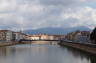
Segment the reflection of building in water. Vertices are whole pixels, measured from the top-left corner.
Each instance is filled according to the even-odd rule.
[[[91,62],[92,63],[96,63],[96,55],[95,55],[90,58]]]
[[[57,45],[58,43],[58,41],[32,41],[32,44],[36,44],[43,45]]]
[[[76,58],[77,60],[77,58],[81,58],[83,62],[84,61],[88,61],[84,63],[91,63],[91,58],[89,57],[93,57],[89,55],[89,53],[79,50],[74,48],[69,47],[67,48],[66,48],[69,53],[70,54],[72,54],[69,56],[72,56]],[[84,59],[84,60],[83,61],[83,59]],[[92,61],[92,63],[93,63],[93,62]]]
[[[35,54],[41,51],[43,53],[47,53],[48,52],[48,48],[44,46],[36,46],[38,47],[33,47],[32,46],[31,51]]]
[[[9,47],[5,50],[7,50],[7,54],[6,52],[7,56],[10,55],[15,55],[16,53],[16,48],[14,47]]]
[[[7,47],[0,47],[0,57],[5,56],[6,56],[7,51],[6,48]]]
[[[14,47],[10,48],[12,47],[1,47],[0,50],[0,57],[3,56],[7,56],[14,55],[16,52],[16,48]]]

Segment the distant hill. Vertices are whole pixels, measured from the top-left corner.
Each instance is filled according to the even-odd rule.
[[[69,28],[43,28],[35,30],[25,30],[24,33],[31,34],[37,34],[41,33],[52,34],[66,34],[70,32],[77,31],[75,30],[86,31],[90,31],[90,29],[86,27],[82,26],[81,27],[77,27]]]

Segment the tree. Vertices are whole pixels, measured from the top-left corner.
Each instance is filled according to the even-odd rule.
[[[96,26],[95,28],[90,35],[90,38],[92,42],[96,44]]]

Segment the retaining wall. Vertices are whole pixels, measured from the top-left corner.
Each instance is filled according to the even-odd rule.
[[[7,46],[15,45],[19,43],[17,42],[0,42],[0,47]]]
[[[93,54],[96,54],[96,45],[94,44],[88,44],[80,43],[68,42],[60,42],[59,45],[65,46],[69,46],[74,48],[79,49],[86,52]]]

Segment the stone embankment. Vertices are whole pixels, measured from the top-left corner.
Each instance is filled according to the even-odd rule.
[[[81,43],[69,42],[60,42],[59,45],[63,46],[67,46],[81,50],[89,53],[94,54],[96,55],[96,45],[94,44],[87,44]]]
[[[18,42],[0,42],[0,47],[7,46],[9,46],[19,44]]]

